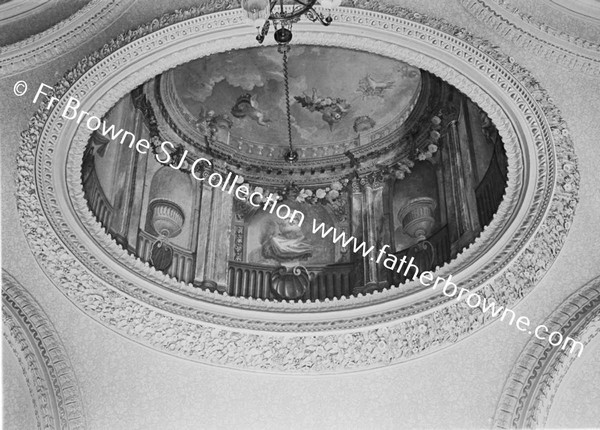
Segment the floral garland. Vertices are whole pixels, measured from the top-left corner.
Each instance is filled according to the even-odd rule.
[[[334,203],[340,196],[340,192],[349,184],[349,179],[342,179],[342,180],[331,183],[329,187],[315,189],[303,188],[299,190],[292,186],[278,192],[270,192],[259,186],[253,187],[247,183],[241,184],[247,187],[251,193],[255,192],[263,196],[260,202],[267,201],[266,195],[270,195],[273,200],[280,201],[290,197],[299,203],[318,204]],[[416,150],[416,158],[420,161],[431,159],[438,150],[438,142],[441,137],[440,131],[442,121],[440,117],[436,115],[431,118],[431,127],[428,139],[429,143],[425,149],[420,148]],[[410,173],[415,163],[410,159],[406,158],[390,166],[384,168],[384,175],[388,177],[392,176],[399,180],[403,179]],[[243,183],[243,177],[238,175],[238,182]]]
[[[349,179],[344,179],[334,182],[328,187],[315,189],[315,190],[306,188],[298,189],[293,186],[288,187],[283,190],[275,191],[271,191],[259,186],[253,186],[248,183],[245,183],[243,177],[238,175],[238,181],[244,186],[248,188],[250,194],[256,193],[263,197],[255,201],[266,202],[269,195],[272,200],[281,201],[289,198],[299,203],[318,204],[334,203],[340,196],[342,191],[349,183]]]
[[[328,187],[324,188],[319,188],[313,192],[311,189],[301,189],[295,199],[297,202],[304,203],[304,202],[312,204],[329,202],[332,203],[340,197],[340,192],[348,185],[349,181],[348,179],[341,179],[343,180],[334,182]]]
[[[430,123],[429,143],[426,150],[420,149],[417,150],[417,160],[422,161],[432,158],[433,154],[437,152],[438,148],[437,143],[441,137],[439,130],[441,129],[442,119],[437,114],[431,118]]]

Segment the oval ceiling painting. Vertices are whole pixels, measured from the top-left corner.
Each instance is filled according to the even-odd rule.
[[[355,140],[357,133],[373,131],[396,122],[400,125],[413,107],[419,92],[421,80],[420,70],[404,63],[377,55],[340,48],[312,46],[293,46],[288,55],[290,106],[292,137],[296,145],[307,146],[316,143],[338,143]],[[258,143],[287,142],[286,107],[282,56],[275,47],[246,49],[205,57],[185,64],[166,74],[166,79],[171,81],[177,97],[191,120],[203,119],[207,116],[218,116],[231,124],[231,136]]]

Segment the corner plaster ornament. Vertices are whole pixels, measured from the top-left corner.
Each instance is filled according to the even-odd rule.
[[[78,383],[63,345],[55,329],[35,299],[7,272],[2,271],[2,300],[3,334],[23,371],[23,375],[28,386],[39,429],[85,429],[85,418]]]
[[[124,95],[159,73],[200,56],[255,46],[250,30],[242,24],[239,10],[208,14],[229,5],[219,3],[169,14],[121,35],[81,61],[54,86],[59,101],[51,113],[40,108],[24,132],[17,162],[17,197],[21,223],[33,253],[54,285],[89,316],[132,340],[173,355],[208,364],[272,372],[345,372],[402,362],[455,343],[492,321],[488,316],[461,303],[452,303],[440,294],[432,293],[416,303],[406,304],[406,292],[417,287],[415,283],[355,297],[304,303],[275,302],[227,296],[175,281],[124,251],[106,234],[87,207],[80,179],[81,162],[90,131],[60,116],[70,95],[82,102],[81,108],[100,117]],[[334,22],[345,23],[319,32],[307,24],[297,23],[296,44],[328,45],[363,50],[398,59],[428,71],[455,86],[479,105],[496,125],[506,149],[509,170],[506,195],[493,220],[472,245],[435,273],[441,276],[450,275],[463,286],[503,306],[513,306],[537,284],[556,257],[569,230],[577,200],[579,176],[570,136],[557,108],[531,74],[483,40],[442,20],[430,18],[399,7],[367,2],[371,10],[339,8],[332,11]],[[509,236],[501,234],[507,222],[514,217],[517,227]],[[255,316],[269,311],[268,320]],[[297,318],[298,311],[312,318]],[[336,318],[323,319],[323,311]],[[499,248],[490,251],[490,242]],[[491,87],[494,98],[485,89]]]
[[[496,4],[513,15],[517,16],[523,21],[536,27],[537,29],[561,40],[572,44],[580,48],[586,49],[600,54],[600,44],[594,42],[581,37],[575,36],[564,32],[539,21],[533,16],[523,13],[508,0],[491,0]],[[549,0],[551,6],[562,8],[565,6],[559,4],[561,3],[554,0]],[[576,10],[579,5],[577,2],[572,2]]]
[[[75,48],[103,30],[119,17],[123,13],[132,6],[131,2],[119,0],[92,0],[72,15],[49,29],[13,44],[0,47],[0,76],[7,75],[14,75],[20,71],[33,69],[42,65]]]
[[[494,421],[494,428],[545,428],[551,405],[563,379],[578,356],[577,354],[569,354],[568,349],[563,350],[558,347],[554,347],[546,340],[541,340],[533,336],[523,350],[506,382],[500,399],[498,403]],[[543,324],[548,327],[548,332],[559,331],[564,338],[571,337],[587,345],[600,333],[600,278],[596,278],[574,293],[549,316]]]
[[[600,75],[600,45],[582,38],[569,35],[536,20],[532,17],[521,12],[507,1],[501,0],[460,0],[461,4],[475,17],[504,37],[521,48],[529,50],[553,63],[581,72],[595,76]],[[489,5],[490,1],[495,3],[497,8],[501,8],[501,13]],[[510,19],[504,16],[508,15]]]

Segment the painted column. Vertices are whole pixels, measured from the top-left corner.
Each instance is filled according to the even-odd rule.
[[[456,120],[450,123],[448,127],[448,141],[451,160],[450,167],[452,186],[452,190],[454,198],[459,240],[470,229],[470,214],[467,205],[463,163],[459,139],[458,124]]]
[[[441,147],[441,151],[440,155],[441,161],[442,191],[446,205],[446,218],[448,229],[449,240],[451,244],[451,254],[455,256],[458,250],[457,245],[460,237],[459,226],[459,218],[456,200],[456,188],[454,183],[453,170],[453,158],[451,154],[451,139],[448,132],[443,135],[444,143]]]
[[[124,144],[119,144],[115,159],[113,175],[115,179],[113,202],[114,214],[111,223],[111,229],[117,243],[124,247],[135,246],[135,243],[130,244],[128,238],[128,228],[131,220],[132,200],[135,185],[136,169],[139,152],[129,147],[129,141]],[[132,100],[128,98],[119,104],[117,109],[108,115],[107,123],[114,124],[116,129],[121,129],[129,131],[135,135],[136,141],[142,138],[146,138],[150,135],[144,125],[143,114],[133,106]]]
[[[204,184],[201,197],[197,247],[196,252],[196,265],[194,285],[200,287],[214,289],[219,285],[226,288],[227,282],[227,271],[229,262],[230,240],[233,211],[233,195]]]
[[[204,286],[204,281],[207,279],[206,274],[208,271],[206,265],[206,259],[209,252],[209,234],[212,221],[213,189],[208,185],[203,183],[200,203],[199,214],[198,235],[196,251],[196,267],[194,281],[194,285],[198,287]],[[216,284],[209,285],[214,288]]]
[[[365,268],[366,280],[365,286],[369,286],[376,285],[378,280],[377,266],[373,252],[375,253],[377,247],[375,210],[374,209],[375,194],[371,182],[367,180],[364,186],[364,204],[366,223],[366,233],[364,239],[366,245],[365,250],[373,246],[373,251],[371,254],[364,257],[360,254],[360,250],[358,256],[363,258]]]
[[[479,220],[477,208],[477,201],[475,191],[478,184],[477,179],[477,162],[475,158],[474,147],[474,140],[471,129],[472,125],[467,104],[465,99],[463,99],[458,127],[458,143],[462,160],[463,171],[462,172],[465,184],[465,196],[466,210],[468,211],[469,231],[470,232],[468,241],[470,242],[481,229],[479,224]]]
[[[389,242],[391,236],[389,224],[385,222],[385,214],[384,195],[383,191],[385,178],[381,172],[376,172],[368,176],[365,184],[367,201],[366,203],[368,228],[367,243],[367,249],[373,246],[373,250],[367,258],[369,269],[368,275],[370,284],[377,288],[385,284],[388,277],[382,264],[383,260],[378,264],[376,260],[379,250],[386,245],[390,246],[389,251],[393,250]]]
[[[385,221],[385,210],[383,196],[383,177],[379,172],[360,179],[360,183],[353,182],[352,207],[352,234],[356,239],[359,246],[363,241],[366,245],[355,254],[355,261],[360,261],[362,269],[362,283],[357,283],[355,291],[363,291],[367,289],[376,289],[386,283],[387,276],[380,274],[380,268],[376,261],[378,252],[390,237],[389,227]],[[364,257],[362,249],[367,250],[372,247],[374,249]]]
[[[131,182],[128,191],[127,200],[128,198],[127,212],[124,216],[124,221],[122,226],[122,230],[125,237],[128,249],[132,251],[136,249],[141,221],[144,196],[144,185],[146,181],[146,172],[149,163],[153,161],[153,157],[151,153],[141,156],[138,151],[127,148],[132,153],[131,168]],[[136,105],[134,121],[134,134],[139,138],[150,140],[150,132],[146,126],[144,114],[140,107]]]
[[[213,195],[212,226],[209,232],[209,248],[206,261],[205,279],[213,281],[222,286],[227,286],[227,271],[230,258],[229,254],[230,246],[231,229],[233,213],[233,195],[218,189],[212,189]]]
[[[362,242],[363,240],[363,232],[365,224],[363,206],[363,194],[361,185],[358,179],[354,179],[351,183],[352,194],[350,199],[351,211],[351,228],[350,233],[357,241]],[[351,254],[351,260],[358,262],[354,289],[360,291],[364,285],[366,285],[368,281],[366,267],[363,259]],[[347,251],[353,253],[352,249]]]

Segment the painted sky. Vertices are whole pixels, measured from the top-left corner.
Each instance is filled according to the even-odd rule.
[[[420,77],[418,70],[404,63],[373,54],[338,48],[300,46],[292,45],[289,56],[290,89],[293,139],[297,145],[310,145],[316,143],[330,143],[357,137],[353,127],[356,117],[367,116],[375,120],[375,130],[387,124],[408,107],[411,99],[419,87]],[[243,50],[227,52],[196,60],[180,66],[172,71],[178,96],[189,111],[195,116],[202,112],[211,110],[218,114],[229,114],[233,121],[232,135],[258,142],[287,144],[282,59],[276,47],[258,47]],[[329,98],[333,99],[334,112],[341,112],[335,103],[336,99],[345,100],[345,107],[338,122],[331,124],[323,119],[324,110],[310,110],[294,99],[295,95],[310,100],[325,101]],[[244,118],[236,118],[231,115],[231,109],[243,93],[252,93],[254,106]]]

